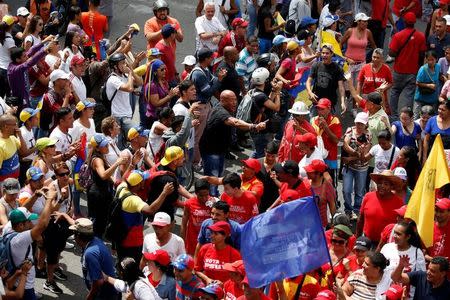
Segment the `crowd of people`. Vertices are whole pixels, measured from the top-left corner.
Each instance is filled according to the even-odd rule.
[[[86,299],[170,299],[250,299],[341,299],[450,299],[450,182],[436,191],[433,246],[426,248],[413,221],[404,215],[417,181],[438,134],[448,160],[450,151],[450,1],[390,0],[198,0],[195,22],[195,52],[178,62],[175,49],[194,36],[185,36],[181,23],[170,14],[169,2],[159,0],[148,5],[154,15],[143,24],[147,50],[132,48],[141,26],[131,23],[125,32],[111,32],[112,1],[94,0],[67,1],[31,0],[14,12],[0,0],[0,230],[1,299],[37,299],[36,278],[45,278],[43,289],[63,297],[63,291],[57,282],[69,280],[59,261],[64,250],[76,246],[82,249],[81,264],[87,291]],[[308,197],[316,203],[329,251],[329,263],[315,270],[262,287],[251,286],[241,251],[241,226],[254,217],[278,208],[281,204]],[[239,173],[225,171],[225,162],[245,155],[245,148],[252,150]],[[176,235],[176,210],[183,210],[180,234]],[[195,178],[192,189],[185,170],[193,170]],[[427,25],[425,31],[417,24],[419,19]],[[80,199],[87,200],[87,208],[80,206]],[[147,225],[154,229],[145,235]]]

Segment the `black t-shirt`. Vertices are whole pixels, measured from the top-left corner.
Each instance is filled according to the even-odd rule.
[[[450,297],[450,283],[446,278],[442,285],[437,288],[433,288],[429,281],[427,281],[426,276],[426,271],[414,271],[407,274],[410,280],[410,284],[416,287],[414,296],[414,300],[448,300]]]
[[[216,76],[218,76],[218,74],[219,70],[223,68],[227,70],[227,75],[222,79],[221,84],[219,90],[221,92],[225,90],[229,90],[233,91],[238,98],[239,100],[240,88],[240,84],[239,77],[234,66],[229,66],[225,61],[221,61],[217,68],[216,72]]]
[[[266,32],[264,24],[264,20],[267,18],[270,18],[272,27],[275,23],[275,22],[269,9],[266,8],[259,11],[257,18],[258,36],[259,38],[268,39],[272,41],[275,36],[273,32]]]
[[[157,167],[158,171],[167,171],[171,173],[169,174],[163,175],[155,177],[152,181],[150,187],[148,195],[148,203],[150,204],[154,202],[158,198],[162,192],[166,183],[173,183],[174,187],[174,191],[167,197],[161,206],[158,210],[158,212],[165,212],[171,217],[172,221],[174,220],[175,210],[175,204],[179,196],[178,188],[179,184],[176,175],[170,175],[173,174],[173,170],[172,170],[166,166],[161,165]]]
[[[17,33],[22,32],[26,29],[19,24],[17,23],[13,25],[11,29],[11,35],[13,36],[15,43],[17,47],[21,47],[23,40],[21,39],[16,38]]]
[[[211,113],[207,121],[207,124],[203,134],[200,140],[200,150],[201,154],[224,154],[227,152],[228,148],[231,143],[231,137],[232,127],[225,124],[225,121],[232,116],[222,105],[218,104],[213,108]]]
[[[269,99],[267,95],[262,91],[258,89],[255,89],[253,93],[251,110],[250,113],[250,119],[252,123],[256,123],[265,121],[267,118],[267,113],[268,109],[264,107],[264,103]],[[261,113],[261,117],[257,120],[257,119]]]
[[[258,208],[260,213],[265,212],[273,203],[279,196],[279,189],[276,185],[273,180],[270,176],[270,172],[267,172],[264,166],[264,158],[260,158],[259,161],[262,167],[260,172],[255,175],[260,180],[261,180],[264,186],[264,190]]]
[[[341,67],[337,64],[333,62],[330,64],[326,65],[321,62],[317,62],[313,64],[311,71],[310,76],[314,81],[313,91],[319,98],[327,98],[335,105],[337,102],[337,97],[338,81],[345,80],[343,71]]]

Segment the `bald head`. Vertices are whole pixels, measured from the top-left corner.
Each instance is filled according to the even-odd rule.
[[[235,56],[239,54],[238,50],[233,46],[226,46],[225,48],[224,46],[223,52],[225,59],[229,59],[230,57]]]
[[[234,92],[230,90],[225,90],[221,92],[220,97],[220,102],[223,107],[228,111],[231,113],[234,113],[236,109],[237,103],[237,98]]]

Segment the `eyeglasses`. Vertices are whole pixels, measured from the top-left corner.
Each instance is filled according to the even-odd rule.
[[[336,244],[342,245],[345,244],[346,241],[344,240],[335,239],[331,239],[331,243]]]
[[[66,173],[61,173],[55,174],[59,177],[69,176],[70,174],[70,172],[64,172]]]

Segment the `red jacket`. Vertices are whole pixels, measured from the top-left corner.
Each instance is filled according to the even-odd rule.
[[[283,135],[278,153],[278,160],[280,163],[289,160],[293,160],[297,162],[300,162],[304,155],[293,143],[294,140],[297,135],[303,135],[299,130],[294,129],[295,120],[289,120],[285,126]],[[314,129],[310,123],[306,121],[303,121],[302,128],[316,135],[316,133]]]

